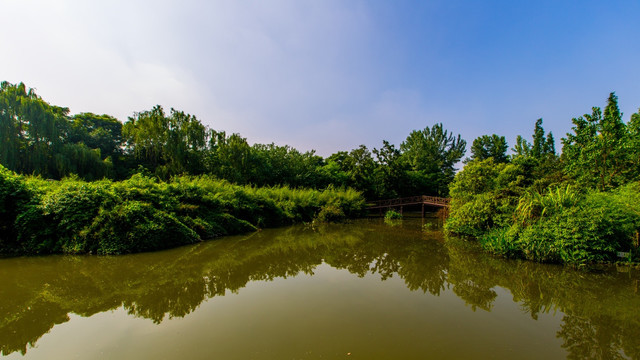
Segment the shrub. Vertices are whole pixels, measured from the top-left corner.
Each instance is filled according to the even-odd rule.
[[[99,254],[119,254],[163,249],[202,241],[199,236],[172,215],[155,208],[150,204],[137,201],[127,201],[107,211],[101,211],[91,226],[82,237],[86,239],[85,243],[78,243],[76,248],[67,248],[65,252],[95,252]]]
[[[451,200],[450,214],[445,224],[445,231],[465,236],[478,237],[489,232],[493,229],[511,226],[513,213],[519,198],[527,185],[526,175],[529,170],[526,164],[517,163],[511,164],[495,163],[492,157],[481,161],[471,161],[456,176],[450,188]]]
[[[322,191],[284,187],[262,188],[235,185],[206,176],[183,176],[174,178],[169,182],[161,182],[140,174],[121,182],[102,181],[84,182],[72,177],[61,181],[45,181],[38,178],[23,178],[0,168],[0,212],[4,212],[0,224],[14,232],[5,238],[0,238],[0,252],[7,253],[87,253],[112,254],[154,250],[187,244],[219,236],[254,231],[257,227],[289,224],[296,221],[310,221],[315,218],[322,221],[338,221],[361,214],[366,203],[360,193],[349,189],[329,189]]]
[[[400,213],[394,210],[388,210],[385,214],[384,218],[387,220],[403,219],[403,215]]]
[[[343,221],[346,217],[342,209],[334,205],[327,205],[323,206],[313,221],[322,222],[339,222]]]
[[[26,185],[22,177],[7,169],[0,165],[0,252],[12,252],[17,248],[16,240],[17,234],[15,226],[15,222],[21,213],[28,211],[32,204],[34,194]]]
[[[532,260],[544,262],[562,262],[579,266],[595,262],[614,261],[618,251],[630,251],[634,237],[640,226],[640,210],[636,207],[640,200],[640,192],[636,183],[622,188],[614,192],[596,192],[589,194],[573,206],[558,208],[548,216],[542,217],[532,224],[523,228],[518,237],[517,242],[522,250],[525,257]]]
[[[498,255],[510,258],[517,258],[522,256],[522,252],[519,245],[515,240],[516,240],[517,231],[511,228],[497,228],[483,235],[478,239],[484,249]]]
[[[565,186],[558,186],[550,187],[546,194],[542,194],[538,191],[534,189],[527,190],[523,196],[519,199],[518,204],[514,212],[514,218],[523,224],[527,222],[547,216],[551,216],[569,208],[575,207],[582,198],[582,196],[575,188],[568,184]]]

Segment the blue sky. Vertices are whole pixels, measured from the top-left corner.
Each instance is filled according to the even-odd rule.
[[[610,91],[617,91],[625,120],[640,107],[640,1],[356,1],[126,1],[93,2],[69,0],[1,0],[0,5],[5,21],[0,37],[4,55],[0,59],[0,79],[26,83],[52,104],[67,106],[75,113],[88,111],[113,115],[123,121],[133,113],[160,104],[189,112],[214,129],[240,133],[251,142],[287,144],[302,150],[316,149],[321,156],[363,145],[379,147],[384,138],[398,145],[411,131],[442,122],[446,128],[470,142],[479,135],[496,133],[505,136],[512,146],[518,133],[530,138],[536,118],[543,117],[545,129],[552,131],[558,141],[571,127],[571,118],[589,112],[592,106],[603,106]]]

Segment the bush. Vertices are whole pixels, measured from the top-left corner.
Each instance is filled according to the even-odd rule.
[[[387,220],[391,220],[402,219],[403,217],[404,216],[400,213],[394,210],[388,210],[385,214],[384,218]]]
[[[314,221],[321,222],[339,222],[343,221],[346,217],[342,209],[334,205],[325,205],[320,211],[317,215]]]
[[[81,237],[87,240],[83,243],[77,243],[75,248],[64,248],[65,252],[94,252],[100,254],[119,254],[164,249],[197,242],[202,240],[197,233],[178,220],[172,215],[155,208],[151,204],[138,201],[126,201],[109,210],[101,211],[92,224]]]
[[[283,187],[261,188],[235,185],[206,176],[195,177],[189,176],[176,177],[170,182],[160,182],[139,174],[121,182],[104,181],[85,182],[72,177],[61,181],[45,181],[38,178],[23,178],[0,168],[0,224],[8,229],[6,238],[0,238],[0,252],[5,253],[88,253],[111,254],[154,250],[177,246],[215,237],[253,231],[258,227],[283,225],[299,221],[338,221],[361,214],[365,206],[364,197],[357,191],[332,188],[322,191]]]
[[[640,192],[637,184],[632,184],[613,192],[597,192],[589,194],[572,206],[566,207],[558,207],[547,215],[543,215],[530,225],[523,227],[517,236],[517,243],[527,259],[543,262],[561,262],[581,266],[589,263],[615,261],[618,251],[630,251],[633,247],[633,242],[640,225],[640,209],[636,208],[640,201]]]
[[[445,231],[465,236],[478,237],[496,228],[503,228],[511,225],[513,213],[519,198],[528,184],[525,176],[529,170],[527,164],[516,163],[512,164],[495,163],[492,157],[481,161],[471,161],[456,176],[450,188],[451,200],[450,214],[445,225]]]
[[[6,253],[15,251],[18,245],[16,242],[17,234],[15,226],[15,222],[21,213],[28,211],[32,204],[34,194],[26,185],[22,177],[7,169],[0,165],[0,253],[4,252]]]
[[[522,256],[522,252],[519,245],[515,240],[516,231],[512,228],[497,228],[485,234],[478,239],[483,248],[495,254],[509,258],[517,258]]]

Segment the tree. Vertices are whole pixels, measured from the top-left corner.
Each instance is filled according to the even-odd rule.
[[[68,109],[50,105],[40,98],[33,89],[27,89],[23,83],[15,85],[5,81],[0,84],[0,140],[2,144],[0,152],[0,162],[12,170],[24,173],[32,173],[50,177],[55,175],[54,154],[57,148],[63,143],[62,138],[68,124]]]
[[[402,189],[406,188],[407,183],[406,170],[401,159],[401,153],[399,149],[396,149],[394,145],[383,139],[383,146],[379,149],[372,149],[376,157],[375,182],[375,187],[376,197],[381,198],[394,198],[400,196]]]
[[[627,125],[628,135],[628,139],[625,143],[626,147],[626,152],[629,158],[629,172],[628,176],[630,180],[640,179],[640,110],[636,113],[632,114],[631,118]]]
[[[197,174],[202,172],[202,154],[206,149],[208,132],[206,127],[194,116],[172,108],[168,117],[161,106],[157,105],[153,109],[134,114],[124,125],[122,129],[123,134],[126,139],[127,149],[138,160],[144,165],[156,172],[161,177],[166,178],[172,175],[183,173]]]
[[[410,179],[411,186],[404,195],[418,194],[422,193],[434,195],[446,196],[448,192],[448,184],[452,181],[455,174],[455,165],[464,155],[466,151],[466,141],[462,139],[460,135],[455,136],[443,128],[442,124],[435,124],[431,128],[427,127],[425,129],[412,131],[400,147],[402,154],[402,160],[408,168],[407,173]]]
[[[370,198],[375,197],[375,193],[373,183],[374,179],[373,177],[375,169],[375,163],[371,153],[365,145],[360,145],[358,148],[351,150],[347,159],[349,179],[349,185],[363,192],[366,198]]]
[[[511,149],[514,153],[513,158],[522,156],[525,157],[531,156],[531,144],[529,144],[521,135],[517,135],[515,147]]]
[[[471,149],[472,155],[470,160],[484,160],[492,157],[496,163],[504,163],[509,161],[506,153],[508,146],[505,137],[494,134],[492,136],[484,135],[475,139],[473,142]]]
[[[542,126],[542,121],[543,123],[542,117],[536,121],[534,129],[533,140],[531,151],[531,155],[536,158],[541,158],[547,148],[545,140],[545,132]]]
[[[362,191],[367,198],[372,198],[376,197],[376,193],[374,189],[374,174],[376,165],[374,161],[371,153],[365,145],[360,145],[359,147],[348,152],[342,151],[333,154],[326,159],[326,163],[320,170],[322,174],[326,177],[330,184],[337,186],[351,187],[356,189]]]
[[[71,117],[70,127],[67,136],[67,142],[74,143],[82,143],[92,149],[99,149],[103,159],[121,153],[121,149],[123,141],[122,130],[123,124],[112,116],[104,114],[98,115],[91,113],[80,113]]]
[[[209,171],[218,177],[240,184],[245,184],[249,183],[251,176],[251,172],[254,167],[254,162],[252,150],[245,138],[236,133],[229,136],[224,132],[214,132],[210,144],[210,150],[208,158],[208,166]]]
[[[592,107],[592,113],[573,119],[573,134],[567,132],[567,137],[563,139],[563,156],[565,173],[587,186],[604,190],[616,187],[624,183],[634,176],[633,158],[633,151],[629,151],[628,145],[634,142],[635,121],[629,129],[622,121],[622,115],[619,110],[616,93],[611,93],[607,101],[607,105],[603,114],[600,108]]]

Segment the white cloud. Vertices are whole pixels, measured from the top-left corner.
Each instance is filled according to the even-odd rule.
[[[361,2],[237,1],[202,2],[198,1],[176,2],[114,1],[101,3],[80,1],[8,1],[5,6],[8,23],[0,36],[0,41],[16,55],[0,58],[1,77],[12,82],[23,81],[51,103],[70,107],[73,112],[89,111],[110,114],[124,120],[135,111],[145,110],[157,104],[190,112],[212,127],[242,134],[252,141],[268,142],[291,138],[291,134],[306,139],[304,144],[296,140],[294,145],[313,149],[327,143],[336,144],[333,133],[305,134],[308,129],[329,128],[345,113],[355,113],[380,91],[376,77],[365,69],[372,32],[366,7]],[[357,121],[343,116],[341,121]]]

